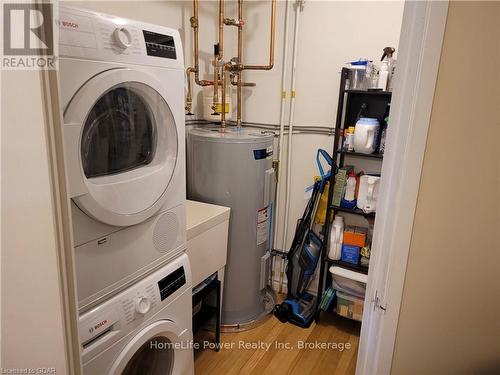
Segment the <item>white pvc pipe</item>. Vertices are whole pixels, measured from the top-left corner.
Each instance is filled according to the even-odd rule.
[[[278,154],[279,169],[278,174],[278,183],[282,183],[283,169],[283,144],[285,129],[285,120],[286,98],[286,85],[288,61],[288,44],[289,36],[288,38],[289,28],[289,0],[286,0],[285,7],[284,43],[283,52],[281,83],[281,102],[280,106],[279,129]],[[274,248],[279,248],[278,239],[276,235],[276,230],[278,227],[279,210],[280,206],[280,190],[278,187],[277,191],[275,205],[275,220],[274,243]]]
[[[290,110],[289,117],[288,149],[287,156],[287,174],[285,194],[285,211],[283,232],[282,241],[282,247],[283,251],[287,251],[286,247],[286,243],[288,232],[288,220],[290,204],[291,182],[292,173],[291,172],[292,168],[291,168],[293,149],[293,141],[292,143],[294,121],[295,101],[296,76],[298,44],[299,35],[300,15],[303,4],[303,0],[297,0],[296,3],[295,24],[293,44],[292,63],[291,88]],[[281,265],[280,276],[279,289],[280,293],[282,290],[284,267],[284,260]]]

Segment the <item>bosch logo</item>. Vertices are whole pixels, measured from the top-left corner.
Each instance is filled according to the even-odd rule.
[[[79,25],[77,23],[69,21],[61,20],[57,20],[57,24],[60,26],[73,29],[78,29],[79,27]]]
[[[79,25],[73,22],[67,21],[62,21],[62,26],[76,29],[79,28]]]
[[[93,326],[92,326],[88,329],[89,333],[93,333],[94,331],[99,329],[100,328],[104,326],[108,323],[107,319],[98,323]]]
[[[94,328],[96,330],[100,328],[106,324],[107,324],[107,320],[104,320],[100,322],[95,325]]]

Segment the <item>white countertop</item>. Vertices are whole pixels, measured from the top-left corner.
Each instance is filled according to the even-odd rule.
[[[195,237],[201,233],[211,228],[224,221],[229,219],[230,212],[230,208],[227,207],[210,204],[189,200],[187,200],[186,209],[187,241]]]

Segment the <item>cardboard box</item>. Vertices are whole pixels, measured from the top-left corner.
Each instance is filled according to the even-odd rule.
[[[339,207],[341,200],[344,195],[347,178],[348,174],[352,171],[354,171],[354,166],[345,166],[340,169],[335,177],[335,181],[333,195],[333,205]]]
[[[351,245],[344,244],[342,245],[341,256],[341,260],[345,262],[351,263],[356,265],[359,264],[360,256],[360,247]]]
[[[368,232],[366,228],[362,227],[354,226],[349,226],[349,225],[345,227],[343,238],[343,243],[349,245],[361,247],[364,247],[366,243],[367,232]]]

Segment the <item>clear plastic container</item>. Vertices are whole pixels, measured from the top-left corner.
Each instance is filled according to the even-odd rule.
[[[342,267],[336,266],[331,266],[329,270],[332,275],[332,287],[337,290],[345,294],[352,295],[359,298],[363,299],[366,291],[367,275],[357,272],[346,269]]]
[[[364,300],[360,298],[337,291],[337,300],[336,311],[339,315],[358,321],[362,320]]]
[[[366,90],[367,86],[366,77],[366,65],[358,65],[356,66],[350,66],[349,69],[349,89],[354,90]]]

